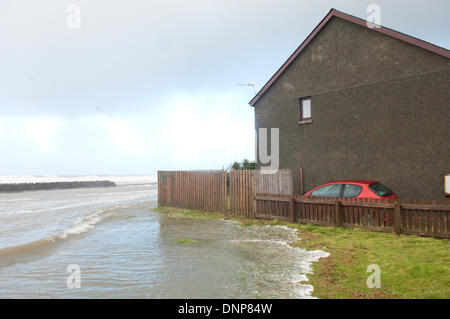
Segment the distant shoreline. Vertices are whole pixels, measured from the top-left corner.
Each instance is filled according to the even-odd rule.
[[[5,192],[19,192],[24,191],[47,190],[63,189],[82,188],[105,187],[115,187],[116,183],[106,180],[103,181],[91,181],[57,182],[51,182],[29,183],[14,183],[0,184],[0,193]]]

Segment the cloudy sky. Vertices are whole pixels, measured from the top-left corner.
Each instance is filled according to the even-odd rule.
[[[447,48],[450,44],[448,15],[450,4],[449,0],[407,1],[243,0],[159,0],[72,0],[0,0],[0,175],[47,174],[73,175],[94,174],[153,174],[159,169],[220,169],[235,160],[245,158],[254,159],[253,109],[247,103],[314,28],[332,7],[363,18],[368,18],[367,6],[373,3],[380,5],[383,25]],[[254,83],[256,87],[238,86],[242,83]]]

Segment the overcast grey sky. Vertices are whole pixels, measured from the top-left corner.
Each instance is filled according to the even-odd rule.
[[[254,128],[253,109],[247,104],[255,93],[251,87],[236,85],[240,83],[254,83],[258,91],[329,11],[332,7],[362,18],[368,18],[367,5],[374,3],[381,7],[381,24],[449,49],[449,23],[450,1],[371,1],[239,0],[215,1],[69,0],[1,0],[0,5],[0,150],[0,175],[35,174],[135,174],[152,175],[159,169],[218,169],[244,157],[254,159]],[[67,22],[74,10],[66,10],[71,3],[80,7],[81,28],[69,28]]]

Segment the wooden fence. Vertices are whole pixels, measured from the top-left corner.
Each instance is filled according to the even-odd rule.
[[[291,169],[278,169],[276,173],[270,174],[265,174],[264,170],[254,170],[255,180],[254,192],[256,195],[261,194],[266,194],[289,195],[293,195],[293,177]]]
[[[227,213],[246,218],[278,219],[301,223],[342,227],[353,227],[369,229],[376,231],[401,233],[444,238],[450,238],[450,201],[440,201],[399,200],[395,202],[391,200],[342,198],[316,198],[292,194],[292,173],[287,170],[280,170],[275,174],[265,175],[256,170],[233,170],[229,173],[222,171],[158,171],[158,205]]]
[[[447,201],[427,201],[401,200],[401,210],[400,215],[402,232],[406,234],[413,234],[417,235],[450,238],[450,203]]]
[[[227,173],[224,171],[158,171],[158,205],[201,210],[208,211],[213,211],[226,213],[228,211],[227,204]]]
[[[254,205],[255,201],[254,196],[254,184],[255,170],[231,170],[229,174],[229,188],[230,210],[231,214],[241,216],[247,218],[254,218]]]
[[[278,219],[294,222],[342,227],[353,227],[369,229],[376,231],[389,232],[446,238],[450,238],[450,206],[448,201],[433,201],[401,200],[394,202],[392,200],[372,199],[337,198],[318,198],[301,196],[297,195],[293,196],[256,195],[256,211],[255,218]]]
[[[254,194],[267,193],[277,195],[292,195],[293,193],[292,171],[289,169],[279,169],[276,173],[270,174],[264,174],[264,172],[260,170],[231,170],[229,174],[229,180],[230,190],[229,194],[230,202],[230,210],[231,214],[247,218],[254,218],[256,211]]]
[[[277,195],[282,194],[288,194],[292,195],[293,191],[292,182],[292,172],[288,169],[280,169],[276,174],[264,174],[259,170],[232,170],[228,173],[224,171],[158,171],[158,205],[201,210],[208,211],[217,211],[247,218],[255,218],[255,201],[254,194],[262,191]]]
[[[254,191],[253,187],[254,175],[255,170],[233,170],[229,173],[222,171],[158,171],[158,205],[218,212],[230,213],[248,218],[254,218]]]

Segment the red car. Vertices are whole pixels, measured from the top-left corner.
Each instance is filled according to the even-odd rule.
[[[305,196],[332,197],[342,197],[365,198],[374,198],[397,199],[397,196],[389,189],[378,181],[374,180],[340,180],[326,183],[316,188],[305,194]]]

